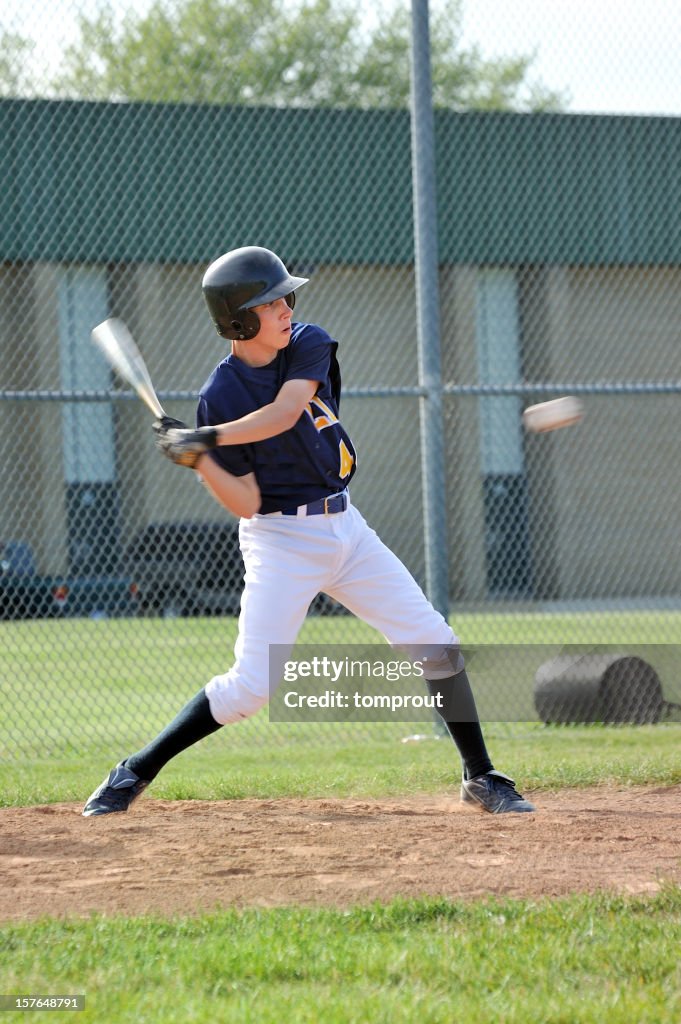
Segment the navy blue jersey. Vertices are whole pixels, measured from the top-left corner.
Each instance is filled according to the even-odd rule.
[[[320,381],[317,392],[293,428],[271,438],[250,444],[220,446],[209,453],[220,466],[236,476],[254,472],[262,497],[261,513],[268,513],[298,506],[340,491],[348,484],[356,469],[356,454],[351,440],[339,422],[340,376],[336,355],[337,344],[320,326],[293,322],[289,344],[265,367],[251,367],[230,353],[215,369],[201,390],[197,412],[197,426],[214,425],[238,419],[274,401],[284,381],[299,379]]]

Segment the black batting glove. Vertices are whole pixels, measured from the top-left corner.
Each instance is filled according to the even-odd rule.
[[[158,421],[162,424],[160,429],[156,431],[156,445],[163,455],[175,463],[190,468],[195,468],[200,457],[208,451],[216,447],[218,435],[217,429],[213,427],[203,427],[196,429],[187,429],[184,425],[179,428],[174,426],[166,428],[162,426],[163,421]]]
[[[185,422],[170,416],[165,415],[161,419],[157,419],[152,426],[153,431],[158,435],[164,433],[173,428],[182,429],[187,429],[187,425]]]

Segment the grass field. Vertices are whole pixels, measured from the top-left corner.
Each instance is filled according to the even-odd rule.
[[[122,747],[142,743],[159,728],[214,674],[224,672],[231,662],[236,626],[234,619],[143,619],[0,622],[0,699],[11,712],[0,720],[0,758],[79,757],[115,753]],[[487,721],[517,722],[533,720],[533,670],[565,645],[607,645],[653,656],[669,700],[681,700],[681,675],[676,671],[681,633],[681,612],[630,613],[460,615],[454,623],[464,645],[481,715]],[[299,639],[306,651],[353,651],[378,642],[381,638],[357,620],[346,617],[308,619]],[[250,746],[302,740],[315,733],[296,724],[270,724],[267,713],[230,730],[229,745]],[[340,738],[374,738],[390,731],[371,722],[330,731]]]
[[[340,911],[293,908],[223,912],[187,918],[117,917],[4,925],[0,937],[0,993],[86,993],[86,1009],[78,1019],[102,1022],[327,1022],[467,1022],[559,1024],[668,1024],[681,1018],[681,891],[671,888],[651,897],[580,896],[557,900],[408,901]],[[73,622],[0,624],[0,697],[7,712],[0,723],[0,799],[4,806],[84,799],[111,764],[166,720],[223,663],[233,640],[233,624],[212,620]],[[414,728],[389,724],[357,727],[353,738],[343,726],[318,726],[313,743],[302,734],[310,727],[270,725],[265,718],[217,734],[173,761],[154,784],[153,797],[210,799],[293,796],[375,796],[452,792],[458,770],[449,741],[401,742]],[[681,782],[680,726],[674,722],[642,727],[546,727],[534,722],[489,722],[485,732],[496,763],[518,772],[524,788],[556,790],[566,786]],[[466,644],[669,644],[669,658],[681,617],[657,613],[652,615],[471,617],[455,623]],[[325,644],[337,627],[335,620],[310,620],[303,641]],[[364,643],[367,637],[355,633],[347,643]],[[9,1011],[3,1020],[27,1019]]]
[[[165,799],[226,799],[284,797],[382,797],[444,791],[457,783],[459,768],[453,745],[447,739],[410,743],[400,742],[407,732],[404,728],[389,738],[339,742],[332,737],[324,747],[317,744],[229,747],[229,734],[219,733],[170,762],[156,781],[149,795]],[[514,771],[525,789],[553,791],[563,787],[608,784],[672,784],[681,782],[681,725],[674,723],[637,727],[547,727],[532,723],[510,727],[492,723],[484,729],[488,745],[496,765]],[[0,762],[0,807],[85,799],[115,761],[129,751],[125,747],[116,752]]]
[[[188,1024],[192,1022],[359,1024],[476,1022],[482,1024],[667,1024],[681,1019],[681,970],[677,953],[681,939],[681,892],[669,891],[648,900],[581,896],[551,901],[482,901],[468,906],[442,901],[401,901],[344,912],[300,909],[231,911],[182,920],[95,918],[83,923],[48,921],[5,928],[0,939],[0,982],[3,992],[85,993],[86,1009],[77,1019],[119,1024]]]

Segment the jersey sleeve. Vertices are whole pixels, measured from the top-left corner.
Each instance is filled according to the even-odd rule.
[[[315,325],[305,325],[287,353],[288,358],[284,380],[313,380],[322,382],[328,378],[332,356],[335,352],[336,344],[325,331]]]
[[[253,460],[248,445],[222,445],[208,452],[209,456],[221,467],[235,476],[242,476],[254,471]],[[196,427],[211,426],[223,421],[221,417],[211,411],[210,406],[205,397],[201,396],[196,410]]]

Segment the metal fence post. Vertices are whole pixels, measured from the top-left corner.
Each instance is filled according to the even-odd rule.
[[[426,392],[420,400],[420,418],[426,583],[426,591],[433,605],[447,618],[449,609],[445,471],[444,458],[438,272],[437,204],[428,0],[412,0],[411,85],[411,123],[414,233],[419,381]]]

